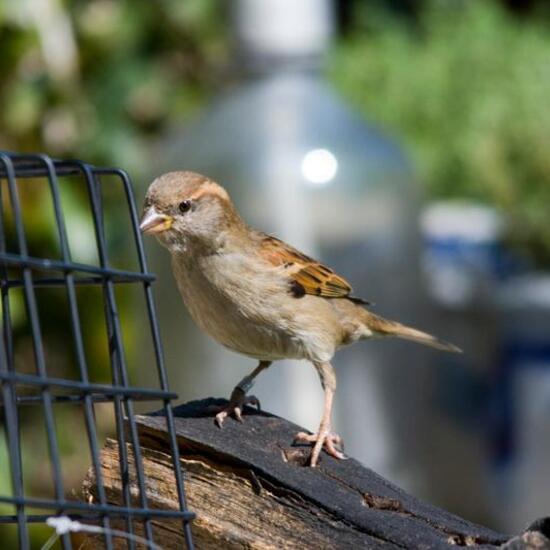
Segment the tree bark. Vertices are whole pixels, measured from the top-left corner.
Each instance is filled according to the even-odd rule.
[[[293,437],[301,428],[276,416],[246,408],[243,424],[228,418],[221,430],[213,422],[214,407],[226,403],[222,400],[206,399],[185,404],[175,409],[177,435],[185,477],[185,487],[189,508],[198,515],[192,526],[195,545],[199,549],[415,548],[449,549],[452,545],[486,548],[502,547],[509,549],[550,548],[550,518],[540,520],[518,537],[500,534],[418,500],[352,459],[338,461],[323,453],[317,469],[305,468],[310,448],[292,446]],[[155,413],[137,417],[149,505],[154,508],[177,509],[177,497],[164,417]],[[101,455],[102,472],[109,503],[122,503],[117,441],[107,440]],[[181,523],[169,520],[154,520],[155,542],[163,548],[184,548]],[[93,471],[91,469],[83,485],[83,495],[86,500],[97,498]],[[132,495],[137,506],[138,491],[133,468],[133,454],[129,446]],[[98,540],[90,538],[84,548],[98,548]],[[114,539],[121,549],[126,547],[123,539]],[[136,534],[141,533],[141,526],[136,521]],[[123,530],[124,524],[115,525]]]

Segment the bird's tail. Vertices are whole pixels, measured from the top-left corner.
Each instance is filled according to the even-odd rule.
[[[382,336],[392,336],[412,341],[433,347],[445,351],[457,353],[462,353],[461,349],[450,343],[437,338],[432,335],[397,322],[388,320],[382,317],[376,315],[371,312],[364,310],[367,315],[365,323],[374,334]]]

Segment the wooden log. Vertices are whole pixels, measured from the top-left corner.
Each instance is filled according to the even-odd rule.
[[[198,514],[192,528],[196,547],[200,549],[414,548],[448,549],[453,546],[487,548],[504,547],[509,549],[550,548],[550,518],[540,520],[518,537],[498,533],[420,501],[354,460],[338,461],[323,453],[318,469],[305,468],[309,454],[309,447],[291,445],[294,435],[303,429],[278,417],[246,407],[243,424],[228,418],[221,430],[213,422],[213,408],[225,404],[224,400],[206,399],[185,404],[175,409],[177,435],[185,477],[185,485],[189,508]],[[137,417],[150,507],[177,510],[177,499],[164,417],[157,413]],[[122,503],[117,442],[108,439],[101,456],[102,471],[109,502]],[[184,547],[180,523],[169,520],[154,521],[155,542],[165,549]],[[84,499],[97,499],[94,476],[91,470],[83,484]],[[137,506],[138,491],[132,467],[130,473],[132,495]],[[88,548],[98,548],[98,540],[88,540]],[[124,549],[125,543],[118,538],[119,547]],[[131,448],[129,464],[133,464]]]

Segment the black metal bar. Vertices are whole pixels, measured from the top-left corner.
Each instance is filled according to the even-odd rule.
[[[127,380],[124,353],[113,282],[110,278],[106,278],[104,285],[104,294],[107,330],[111,352],[111,360],[114,384],[127,386]],[[98,252],[101,268],[108,268],[107,250],[103,226],[103,218],[101,198],[101,190],[90,166],[82,162],[81,167],[86,180],[91,204]],[[121,475],[124,501],[128,507],[131,498],[130,491],[129,465],[126,448],[124,441],[124,421],[120,399],[117,395],[115,399],[115,412],[117,431],[119,438],[119,455],[121,463]],[[124,406],[130,427],[130,436],[134,452],[134,460],[138,483],[141,505],[147,509],[146,487],[143,473],[141,455],[138,436],[133,416],[133,406],[130,399],[124,398]],[[154,542],[150,521],[146,518],[144,525],[146,540]],[[133,529],[133,525],[130,515],[127,519],[127,528],[130,533]]]
[[[169,400],[165,399],[163,405],[165,415],[176,482],[180,511],[187,508],[183,477],[180,461],[179,448],[177,442],[172,405]],[[167,390],[168,384],[158,324],[155,313],[154,299],[151,285],[145,281],[144,288],[150,326],[152,335],[158,375],[161,389]],[[123,183],[127,200],[129,207],[135,244],[138,252],[138,260],[140,269],[144,273],[148,272],[135,202],[130,180],[128,174],[122,170],[117,170],[116,173]],[[190,524],[186,522],[183,526],[187,546],[189,550],[193,550],[193,543]]]
[[[18,498],[22,498],[24,493],[23,488],[23,478],[18,411],[16,403],[16,389],[14,385],[2,382],[2,394],[5,405],[6,433],[7,445],[10,458],[10,469],[12,489],[14,495]],[[0,374],[14,371],[13,337],[12,333],[9,294],[8,289],[2,286],[1,290],[2,308],[2,330],[3,344],[0,350]],[[29,543],[24,504],[17,504],[16,508],[18,528],[18,539],[20,548],[27,548]],[[0,252],[4,253],[6,249],[4,212],[2,207],[3,201],[2,185],[0,180]],[[1,279],[7,279],[7,271],[4,263],[1,263]],[[12,161],[6,155],[0,155],[1,166]]]
[[[23,272],[25,307],[29,321],[33,343],[35,365],[38,376],[46,378],[47,374],[42,339],[42,335],[31,271],[29,267],[23,267]],[[65,500],[63,483],[53,408],[48,387],[42,387],[41,391],[43,400],[44,412],[44,419],[46,430],[49,455],[51,460],[53,482],[56,498],[61,505]],[[15,222],[18,246],[21,256],[26,257],[28,252],[16,180],[11,163],[6,165],[9,196]],[[62,539],[64,548],[71,550],[72,546],[68,535],[64,535]]]
[[[72,272],[65,272],[66,290],[69,303],[72,333],[74,342],[78,368],[82,383],[89,386],[87,363],[85,355],[73,274]],[[101,470],[97,432],[95,424],[95,412],[90,394],[86,393],[83,397],[86,430],[96,482],[98,497],[101,504],[107,504],[107,498]],[[47,157],[42,157],[47,167],[54,209],[55,216],[62,253],[63,263],[71,263],[71,256],[61,204],[57,179],[53,164]],[[101,521],[105,532],[104,539],[107,547],[112,546],[113,542],[110,530],[111,526],[110,519],[107,515],[103,515]]]
[[[19,427],[17,415],[17,408],[14,399],[14,388],[2,382],[2,393],[5,406],[4,411],[6,423],[6,431],[7,447],[9,452],[12,489],[13,493],[19,502],[15,503],[17,515],[19,547],[26,549],[29,545],[29,541],[25,515],[25,509],[23,495],[23,487],[21,453],[19,434]],[[3,344],[0,350],[0,373],[7,369],[6,361]]]
[[[87,398],[94,403],[105,403],[112,402],[114,395],[112,394],[88,394],[87,392],[79,395],[58,395],[52,394],[52,400],[54,403],[65,404],[83,404]],[[41,396],[37,395],[19,395],[16,399],[17,405],[41,405]],[[158,401],[158,397],[152,397],[145,395],[140,395],[136,389],[136,393],[132,392],[132,398],[136,401],[142,402],[151,401]],[[0,400],[0,408],[4,406],[3,402]]]
[[[101,393],[105,395],[134,397],[145,396],[150,400],[174,399],[178,397],[176,393],[166,391],[146,388],[136,388],[120,385],[122,386],[81,382],[77,380],[72,380],[15,373],[11,372],[0,373],[0,380],[8,380],[19,383],[23,385],[38,386],[45,388],[53,386],[63,388],[78,390],[82,392],[90,392]]]
[[[119,448],[119,462],[123,501],[126,507],[131,507],[131,498],[130,475],[128,455],[126,444],[126,435],[124,425],[123,408],[123,404],[120,394],[114,398],[115,421],[117,437]],[[117,351],[113,345],[113,324],[112,319],[108,312],[108,304],[105,302],[105,314],[111,359],[113,384],[120,385],[120,377],[119,373]],[[129,533],[133,533],[133,526],[132,515],[126,517],[126,527]],[[130,550],[134,547],[133,541],[126,544]]]
[[[89,504],[77,501],[73,501],[65,500],[61,506],[57,500],[32,497],[21,498],[0,496],[0,503],[13,504],[23,504],[29,507],[41,509],[52,509],[61,511],[60,515],[69,510],[76,510],[94,513],[108,513],[112,516],[125,516],[130,515],[144,518],[171,518],[191,520],[195,518],[195,514],[188,511],[165,510],[153,508],[131,507],[125,507],[113,505]]]
[[[114,282],[122,281],[127,282],[142,282],[147,281],[151,282],[155,279],[153,275],[98,267],[71,262],[65,262],[49,259],[45,259],[30,257],[26,255],[22,257],[16,254],[8,253],[2,253],[0,256],[0,262],[24,268],[33,268],[46,271],[75,272],[87,273],[102,276],[104,281],[107,277]]]
[[[147,490],[137,426],[135,422],[133,402],[130,398],[124,397],[124,406],[126,413],[126,419],[129,429],[131,442],[133,450],[134,465],[136,473],[140,504],[144,509],[148,509]],[[106,286],[107,307],[109,311],[109,316],[112,324],[113,336],[117,352],[115,363],[122,385],[127,386],[129,382],[128,377],[120,323],[113,282],[108,280]],[[144,522],[145,536],[146,540],[154,542],[153,530],[151,522],[149,518],[145,518]],[[103,239],[99,246],[103,246],[105,260],[107,261],[107,249]]]
[[[11,329],[11,321],[8,286],[4,283],[8,280],[7,270],[4,262],[0,262],[0,272],[1,278],[0,289],[2,301],[2,320],[3,336],[8,366],[13,369],[13,345]],[[6,233],[4,218],[4,213],[2,208],[0,208],[0,256],[6,252],[6,241],[5,237]],[[1,181],[0,182],[0,205],[3,205],[3,195]]]
[[[68,176],[81,174],[81,167],[82,161],[74,159],[67,159],[63,160],[55,159],[39,154],[26,154],[3,151],[11,159],[16,161],[14,165],[15,174],[17,178],[30,178],[43,177],[47,176],[47,170],[41,160],[45,157],[49,159],[53,163],[57,176]],[[100,168],[90,165],[88,166],[98,173],[113,173],[117,168],[100,167]],[[0,177],[5,177],[6,173],[0,164]]]
[[[34,288],[49,287],[58,287],[65,286],[67,278],[63,277],[64,278],[42,278],[34,279]],[[73,284],[77,286],[102,285],[104,282],[101,277],[79,277],[75,278],[73,277]],[[0,282],[0,287],[13,288],[18,288],[23,287],[23,281],[19,279],[9,279]],[[113,281],[119,284],[127,283],[128,284],[137,282],[132,278],[126,278],[118,277]]]

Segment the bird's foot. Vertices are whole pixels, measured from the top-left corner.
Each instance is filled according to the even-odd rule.
[[[239,422],[243,422],[242,415],[243,407],[246,405],[251,405],[256,406],[259,411],[260,409],[260,403],[256,396],[248,396],[243,390],[236,386],[231,395],[229,404],[216,414],[215,421],[218,427],[222,428],[224,420],[229,416],[234,416]]]
[[[304,432],[299,432],[294,439],[295,442],[301,442],[314,443],[311,455],[310,463],[311,467],[316,467],[320,453],[323,447],[327,453],[337,459],[347,459],[343,452],[343,440],[338,434],[333,433],[328,430],[321,430],[315,434],[308,434]],[[342,450],[340,450],[336,447],[340,447]]]

